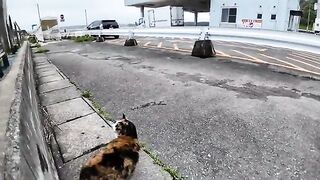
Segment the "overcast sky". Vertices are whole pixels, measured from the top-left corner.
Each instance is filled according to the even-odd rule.
[[[133,7],[128,7],[124,6],[124,0],[7,0],[8,12],[11,15],[12,19],[18,23],[22,29],[30,30],[33,23],[34,24],[38,24],[39,20],[38,19],[37,8],[36,4],[39,3],[41,17],[51,16],[59,18],[60,14],[64,14],[65,18],[65,22],[60,24],[60,26],[81,25],[85,25],[85,14],[84,12],[87,8],[88,18],[88,23],[98,19],[116,19],[120,24],[124,24],[133,23],[139,19],[140,15],[140,9]],[[184,15],[187,22],[193,20],[193,15],[190,13]],[[199,15],[199,21],[203,21],[208,20],[208,15]]]

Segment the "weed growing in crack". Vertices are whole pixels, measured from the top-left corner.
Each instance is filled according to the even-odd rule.
[[[145,144],[140,142],[140,145],[144,152],[146,152],[153,160],[154,164],[159,165],[163,170],[167,172],[172,176],[173,180],[184,180],[184,179],[179,173],[177,170],[163,163],[160,159],[158,155],[153,152],[147,147],[146,146]]]
[[[83,92],[82,90],[82,96],[88,99],[89,99],[93,97],[92,93],[88,90],[84,90]]]
[[[101,117],[102,117],[106,120],[113,122],[115,122],[110,114],[95,100],[93,94],[88,90],[84,90],[83,92],[82,90],[82,95],[85,99],[86,98],[91,101],[93,107]]]

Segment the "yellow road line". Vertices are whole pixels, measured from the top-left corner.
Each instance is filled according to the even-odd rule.
[[[314,59],[320,59],[320,57],[314,56],[310,54],[308,54],[304,52],[294,52],[293,54],[299,55],[300,56],[304,56]]]
[[[311,62],[315,63],[320,65],[320,62],[319,61],[315,61],[308,59],[304,57],[303,57],[296,55],[292,54],[289,56],[293,56],[297,58],[298,58]]]
[[[267,49],[263,48],[259,49],[261,48],[256,48],[245,46],[239,46],[227,44],[225,44],[221,46],[237,47],[246,49],[255,50],[262,52],[267,51]]]
[[[306,65],[320,70],[320,68],[311,64],[305,62],[295,59],[294,59],[290,57],[286,57],[286,58],[291,60],[294,61],[301,63]]]
[[[269,56],[262,54],[260,54],[260,55],[265,57],[271,59],[278,61],[291,66],[302,70],[306,70],[303,68],[293,64],[279,59],[274,57]]]
[[[242,52],[235,50],[231,50],[237,53],[241,54],[252,59],[253,60],[258,61],[256,62],[268,63],[260,59],[255,57]]]
[[[144,44],[144,46],[148,46],[151,42],[149,40],[148,42]]]
[[[215,52],[222,56],[227,57],[232,57],[230,55],[218,50],[214,50],[217,51]]]
[[[163,43],[161,42],[156,46],[159,48],[161,48]]]

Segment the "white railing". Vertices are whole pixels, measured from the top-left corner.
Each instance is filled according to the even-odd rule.
[[[159,37],[178,38],[201,39],[206,37],[214,41],[214,40],[229,41],[247,43],[285,48],[296,50],[300,50],[320,54],[320,36],[312,34],[308,34],[295,32],[286,32],[263,30],[252,29],[226,28],[212,28],[204,27],[200,28],[196,27],[181,27],[179,28],[162,28],[140,29],[108,29],[102,30],[80,31],[67,33],[63,33],[62,36],[81,36],[87,34],[95,36],[114,35],[126,36],[130,37],[134,36],[143,37]]]

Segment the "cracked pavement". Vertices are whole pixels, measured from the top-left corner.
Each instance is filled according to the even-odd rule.
[[[317,179],[320,175],[320,81],[310,79],[277,72],[262,65],[234,62],[227,58],[219,58],[201,59],[180,53],[174,53],[164,50],[145,49],[138,47],[125,47],[104,43],[91,43],[79,44],[67,41],[54,44],[50,44],[46,46],[50,51],[48,57],[70,80],[74,82],[83,90],[91,90],[96,100],[115,118],[119,118],[123,112],[136,124],[140,140],[145,143],[156,153],[163,162],[178,170],[186,179],[210,179],[214,177],[218,179],[245,179],[249,178],[270,179]]]

